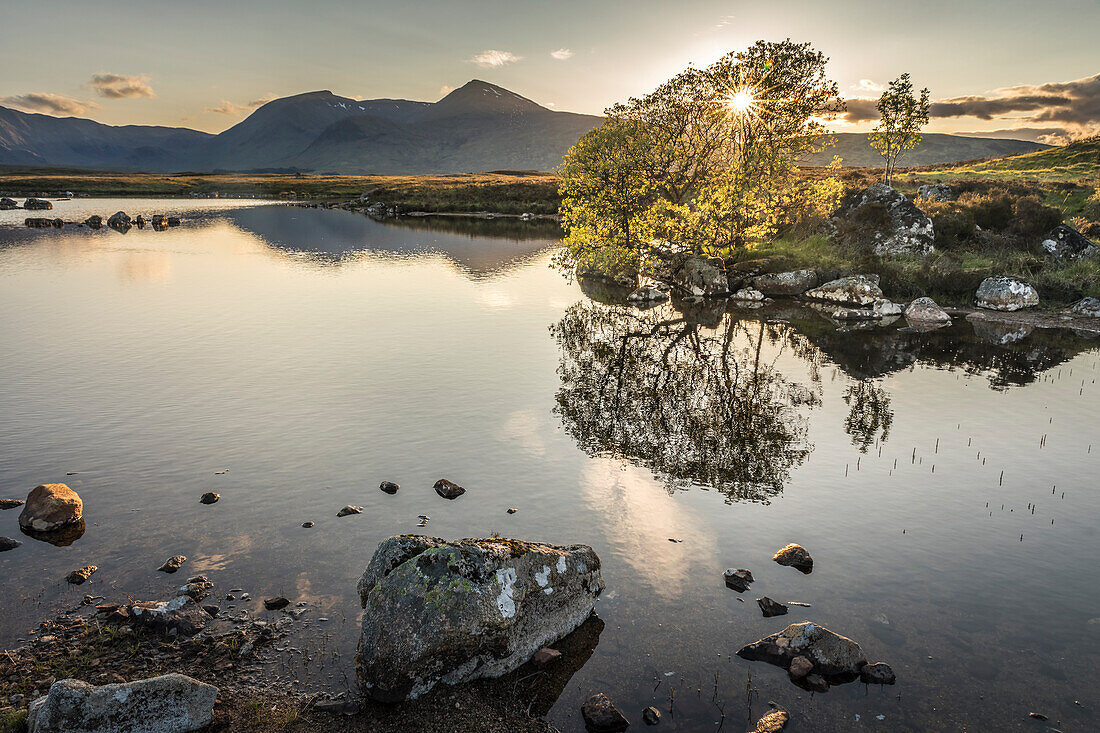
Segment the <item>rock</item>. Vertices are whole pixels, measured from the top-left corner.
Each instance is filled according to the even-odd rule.
[[[31,197],[27,199],[22,207],[27,210],[49,210],[53,209],[53,205],[51,202],[41,199]]]
[[[66,577],[67,582],[74,585],[80,585],[84,583],[89,579],[91,575],[97,571],[97,566],[90,565],[71,571]]]
[[[179,635],[192,636],[204,628],[210,617],[194,599],[183,594],[168,601],[155,601],[135,602],[128,608],[128,614],[134,623],[167,633],[173,631]]]
[[[24,505],[24,500],[6,498],[8,499],[0,499],[0,510],[6,510],[15,508]]]
[[[654,287],[648,286],[642,286],[632,291],[626,298],[632,302],[648,302],[653,303],[667,301],[670,297],[665,293]]]
[[[54,226],[54,220],[48,218],[34,217],[30,217],[25,219],[24,223],[27,228],[49,228]]]
[[[111,228],[124,231],[132,227],[132,220],[124,211],[119,211],[108,218],[107,223]]]
[[[1046,237],[1041,244],[1044,250],[1056,259],[1063,260],[1074,260],[1091,257],[1097,253],[1097,245],[1072,227],[1065,224],[1058,224]]]
[[[927,184],[919,186],[917,199],[937,202],[947,202],[955,199],[954,191],[950,185],[939,183],[941,184]]]
[[[788,613],[788,608],[784,604],[777,602],[767,596],[755,599],[756,600],[765,618],[773,617],[779,615],[784,615]]]
[[[967,320],[972,324],[975,335],[981,341],[998,345],[1006,345],[1018,342],[1029,336],[1034,331],[1034,325],[1026,323],[1016,323],[992,320],[980,313],[972,313],[967,316]]]
[[[863,666],[860,671],[860,680],[866,684],[895,685],[896,678],[895,674],[890,666],[883,662],[877,662],[869,664]]]
[[[82,519],[83,502],[76,492],[63,483],[42,484],[34,488],[28,496],[22,512],[19,517],[20,528],[36,532],[52,532],[77,523]]]
[[[148,679],[125,683],[93,686],[85,682],[70,679],[60,680],[51,685],[48,695],[33,702],[28,710],[27,733],[83,733],[117,731],[127,731],[131,733],[180,733],[199,730],[210,724],[219,688],[180,674],[169,674]]]
[[[271,611],[283,609],[289,605],[290,601],[286,598],[281,596],[270,598],[264,600],[264,605],[266,609]]]
[[[813,668],[813,663],[807,658],[803,656],[795,656],[791,661],[788,670],[789,676],[793,679],[800,679],[810,674]]]
[[[96,230],[102,228],[104,222],[101,216],[97,215],[92,215],[85,220],[84,224],[89,227]]]
[[[801,546],[795,543],[791,543],[777,551],[773,557],[774,561],[781,565],[795,568],[806,574],[810,573],[813,568],[813,561],[810,553]]]
[[[358,713],[360,709],[359,704],[353,700],[321,700],[312,704],[315,710],[331,714],[350,715],[354,715]]]
[[[0,210],[13,210],[19,208],[17,202],[12,199],[7,197],[2,197],[4,198],[0,198]]]
[[[813,665],[813,670],[822,675],[857,674],[868,661],[858,643],[811,622],[802,622],[788,626],[784,630],[743,647],[737,652],[738,656],[751,661],[763,661],[788,669],[796,656],[806,657]]]
[[[597,693],[591,697],[582,705],[581,712],[587,730],[591,733],[615,733],[626,730],[629,726],[629,722],[604,693]]]
[[[178,555],[168,558],[157,570],[171,574],[178,571],[186,561],[186,556]]]
[[[654,276],[684,294],[705,297],[718,297],[726,295],[730,288],[729,279],[721,267],[721,262],[694,255],[679,253],[661,260],[654,265]]]
[[[883,294],[876,281],[863,275],[842,278],[828,282],[818,287],[805,292],[805,297],[812,299],[830,302],[842,305],[857,307],[872,306],[875,302],[883,300]]]
[[[391,495],[396,494],[399,489],[400,488],[398,484],[388,481],[382,481],[379,487],[381,491]]]
[[[754,580],[751,572],[746,569],[731,569],[724,571],[724,578],[726,586],[739,592],[744,592]]]
[[[146,225],[146,221],[143,216],[139,214],[133,222],[135,226],[136,226],[140,229],[144,229]]]
[[[205,492],[200,498],[200,503],[207,505],[213,504],[217,502],[220,498],[220,494],[213,492]]]
[[[885,256],[909,254],[927,255],[934,251],[934,229],[932,219],[901,193],[880,181],[861,191],[848,196],[834,216],[834,222],[839,219],[859,218],[865,207],[875,205],[884,208],[889,221],[882,228],[871,233],[874,253]]]
[[[987,277],[979,287],[976,294],[976,305],[980,308],[1001,311],[1014,311],[1038,305],[1039,301],[1039,294],[1032,284],[1019,278],[1008,276]]]
[[[754,277],[749,281],[752,287],[768,296],[795,296],[800,295],[817,286],[820,281],[818,273],[811,269],[804,269],[795,271],[765,274]]]
[[[775,709],[763,716],[757,723],[752,733],[779,733],[783,731],[789,720],[789,714],[783,710]]]
[[[1100,318],[1100,299],[1092,297],[1085,297],[1072,305],[1068,310],[1071,314],[1097,318]],[[7,508],[2,506],[0,502],[0,508]]]
[[[515,513],[519,510],[515,508],[509,508],[506,510],[508,514],[513,514]]]
[[[456,684],[474,679],[499,677],[528,661],[536,651],[563,638],[588,618],[603,587],[599,556],[587,545],[556,546],[502,538],[449,541],[416,535],[400,535],[380,542],[357,587],[364,610],[361,638],[354,662],[362,688],[375,700],[393,702],[416,698],[440,683]]]
[[[209,616],[213,617],[217,617],[220,613],[221,610],[218,606],[210,604],[205,605],[200,606]]]
[[[157,227],[167,227],[167,217],[162,214],[155,214],[151,216],[150,222],[152,226]]]
[[[181,225],[181,219],[177,217],[173,217],[169,216],[166,221],[168,227],[177,227]]]
[[[440,479],[434,485],[434,489],[438,495],[449,500],[453,500],[464,494],[466,490],[462,487],[446,479]]]
[[[872,312],[875,318],[887,318],[896,317],[902,315],[903,310],[902,306],[887,299],[882,299],[874,302],[872,308]]]
[[[761,302],[765,299],[765,295],[761,291],[751,288],[742,288],[731,294],[729,299],[744,302]]]
[[[829,684],[821,674],[810,674],[800,680],[800,686],[811,691],[822,693],[828,692]]]
[[[339,510],[336,516],[338,517],[342,517],[361,513],[364,508],[360,506],[348,505],[343,508]]]
[[[942,324],[951,324],[951,317],[932,298],[922,297],[914,300],[907,306],[904,312],[905,318],[911,322]]]
[[[648,726],[656,725],[660,722],[661,714],[655,707],[651,706],[644,709],[642,713],[643,720]]]
[[[536,652],[531,660],[535,667],[540,669],[557,660],[562,656],[560,651],[547,647],[543,647]]]
[[[9,551],[21,546],[22,542],[5,536],[0,536],[0,552]]]
[[[303,529],[304,528],[311,528],[315,525],[313,521],[307,521],[302,524]]]
[[[186,596],[191,598],[197,602],[201,602],[204,599],[209,596],[214,586],[203,574],[189,578],[186,584],[177,589],[176,596]]]

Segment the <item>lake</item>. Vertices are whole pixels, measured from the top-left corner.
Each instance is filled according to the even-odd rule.
[[[357,214],[242,201],[60,201],[49,215],[72,220],[115,212],[182,214],[183,226],[163,231],[25,230],[22,212],[0,212],[0,497],[23,498],[37,483],[66,482],[85,500],[85,534],[63,547],[20,535],[16,510],[0,512],[0,533],[25,543],[0,555],[0,646],[11,647],[51,612],[76,605],[85,594],[158,599],[200,571],[216,583],[219,602],[230,588],[245,588],[254,600],[235,606],[263,613],[260,599],[278,594],[309,605],[295,644],[324,644],[333,653],[319,667],[287,662],[271,673],[296,677],[304,689],[347,690],[360,613],[354,585],[379,541],[395,533],[420,532],[449,539],[500,535],[596,548],[607,587],[596,609],[601,620],[566,661],[578,668],[546,716],[565,731],[583,730],[578,707],[593,692],[605,691],[638,727],[646,704],[662,710],[661,730],[742,730],[774,701],[793,715],[788,730],[1095,730],[1100,724],[1100,495],[1096,480],[1100,448],[1097,341],[1068,330],[1033,330],[966,321],[932,333],[911,332],[900,322],[847,330],[788,300],[755,309],[707,303],[639,310],[606,285],[572,282],[550,267],[558,236],[555,228],[509,221],[403,220],[379,223]],[[899,676],[892,688],[849,683],[816,695],[792,685],[783,669],[735,657],[740,646],[807,618],[857,640],[872,661],[887,661]],[[772,553],[791,541],[807,547],[816,563],[809,576],[771,562]],[[752,569],[757,581],[743,595],[725,587],[721,573],[728,567]],[[754,598],[811,603],[765,620]],[[467,488],[463,498],[445,502],[431,488],[443,476]],[[88,585],[69,587],[64,574],[87,563],[100,566]],[[189,557],[182,575],[166,576],[155,569],[175,553]],[[363,515],[335,517],[346,503],[364,506]],[[378,490],[382,479],[402,485],[393,497]],[[217,505],[198,504],[205,490],[222,494]]]

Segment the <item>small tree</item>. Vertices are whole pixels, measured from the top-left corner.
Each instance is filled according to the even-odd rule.
[[[879,151],[885,159],[884,182],[889,185],[892,181],[897,160],[904,151],[912,149],[922,141],[921,128],[929,122],[929,89],[921,89],[919,100],[915,95],[909,73],[904,73],[888,85],[877,105],[881,117],[880,121],[869,135],[870,144]]]

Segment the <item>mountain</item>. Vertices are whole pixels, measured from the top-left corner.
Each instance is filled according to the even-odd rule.
[[[985,158],[993,158],[1032,152],[1051,147],[1038,142],[1004,139],[981,138],[949,134],[925,133],[921,143],[901,156],[899,164],[906,167],[943,164]],[[802,164],[814,166],[828,165],[835,155],[839,155],[845,167],[883,167],[884,160],[879,152],[870,146],[867,135],[860,133],[832,133],[837,145],[805,158]]]
[[[264,104],[239,123],[216,136],[183,128],[139,126],[114,127],[79,118],[59,118],[0,108],[0,165],[25,165],[159,171],[237,171],[290,170],[342,173],[400,174],[478,172],[493,170],[553,170],[580,136],[602,122],[600,117],[551,110],[507,89],[475,79],[433,103],[398,99],[357,100],[321,90],[278,99]],[[1033,142],[928,133],[919,147],[902,157],[903,166],[929,165],[1031,152],[1047,146]],[[870,147],[864,134],[836,133],[837,147],[808,158],[804,165],[827,165],[838,154],[847,166],[882,166],[881,156]]]

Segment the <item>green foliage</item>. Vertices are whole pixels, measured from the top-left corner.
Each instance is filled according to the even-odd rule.
[[[23,709],[11,710],[0,713],[0,733],[24,733],[27,729],[27,711]]]
[[[903,152],[917,146],[923,140],[920,131],[928,122],[929,102],[929,90],[925,88],[921,90],[919,98],[914,95],[912,82],[908,73],[904,73],[888,85],[877,105],[881,117],[880,121],[869,135],[869,143],[879,151],[885,159],[884,182],[891,183],[897,160]]]
[[[568,237],[558,265],[614,275],[635,273],[653,248],[711,256],[748,249],[771,238],[783,225],[803,224],[839,196],[839,182],[799,179],[794,161],[817,148],[825,131],[819,116],[839,110],[838,87],[824,76],[826,58],[808,45],[786,41],[780,43],[758,42],[745,51],[729,54],[705,69],[688,68],[646,95],[608,109],[605,124],[584,136],[567,155],[561,169],[562,223]]]
[[[1043,181],[1048,182],[1063,181],[1081,183],[1100,181],[1100,136],[1032,153],[976,162],[965,162],[948,166],[939,166],[926,171],[917,171],[913,176],[948,181],[963,179],[985,179],[1001,181]]]

